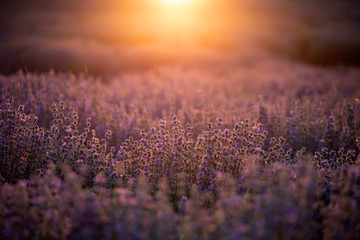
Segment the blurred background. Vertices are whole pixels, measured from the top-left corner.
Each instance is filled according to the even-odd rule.
[[[59,71],[88,72],[92,74],[112,74],[133,69],[141,69],[172,64],[190,66],[237,65],[249,66],[265,59],[281,58],[321,66],[360,66],[360,1],[320,0],[315,1],[253,0],[144,0],[140,1],[128,0],[89,0],[85,1],[75,0],[13,0],[15,1],[0,1],[0,73],[7,74],[22,69],[36,71],[46,71],[52,68]]]

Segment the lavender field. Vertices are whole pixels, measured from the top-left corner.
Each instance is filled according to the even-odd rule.
[[[90,0],[85,4],[75,1],[18,0],[0,3],[0,119],[0,240],[35,239],[179,239],[183,240],[212,239],[360,239],[360,70],[359,66],[360,26],[359,1],[290,1],[274,0],[273,5],[262,1],[147,0],[142,3],[128,0]]]
[[[20,72],[1,78],[1,114],[0,127],[1,137],[0,236],[4,239],[360,239],[360,161],[359,157],[360,139],[360,103],[359,70],[346,68],[324,69],[286,62],[261,63],[254,68],[240,68],[230,72],[225,69],[214,69],[210,72],[197,69],[165,68],[139,73],[127,73],[111,79],[104,79],[83,75],[50,72],[38,74]]]

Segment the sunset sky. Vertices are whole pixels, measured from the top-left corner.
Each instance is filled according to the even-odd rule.
[[[92,73],[114,72],[125,69],[176,63],[186,65],[220,62],[250,62],[276,56],[322,65],[358,64],[360,52],[360,14],[357,10],[360,6],[360,2],[338,1],[318,1],[312,2],[275,0],[270,2],[262,0],[255,1],[243,0],[151,0],[137,1],[125,0],[85,1],[53,1],[36,0],[30,1],[2,2],[1,15],[3,19],[0,24],[1,35],[0,40],[0,71],[5,73],[14,71],[25,66],[31,69],[46,70],[50,68],[65,70],[81,71],[86,64]]]

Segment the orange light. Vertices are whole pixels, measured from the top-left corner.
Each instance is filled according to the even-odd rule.
[[[159,0],[161,4],[166,5],[170,7],[176,7],[185,6],[189,4],[194,1],[188,0]]]
[[[113,44],[125,44],[129,45],[138,52],[145,52],[149,55],[154,53],[161,58],[161,56],[169,56],[175,59],[184,56],[194,56],[194,52],[204,52],[211,55],[211,51],[217,51],[221,47],[227,47],[229,37],[228,32],[230,22],[229,19],[230,14],[228,0],[144,0],[140,1],[128,0],[109,0],[119,4],[110,7],[98,18],[101,22],[97,24],[97,34],[106,41],[110,41]]]

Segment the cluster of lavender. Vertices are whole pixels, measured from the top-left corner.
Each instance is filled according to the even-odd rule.
[[[167,69],[139,74],[123,74],[120,79],[100,79],[53,72],[42,74],[20,73],[7,77],[0,77],[0,236],[9,239],[35,238],[68,239],[80,238],[99,239],[240,239],[356,239],[360,234],[360,220],[357,213],[360,209],[360,99],[360,89],[356,83],[360,73],[354,70],[322,70],[302,67],[295,72],[280,64],[276,74],[270,71],[271,66],[261,66],[267,75],[252,72],[248,69],[228,74],[226,82],[218,80],[225,74],[222,70],[206,76],[204,72]]]
[[[162,178],[158,184],[158,188],[155,195],[147,177],[142,176],[135,182],[130,183],[128,187],[118,187],[111,190],[103,186],[106,180],[100,173],[96,178],[93,188],[82,188],[80,176],[68,168],[62,168],[64,175],[61,180],[57,175],[55,165],[50,165],[46,174],[42,177],[38,176],[25,181],[21,180],[14,184],[3,184],[0,188],[0,232],[2,237],[6,239],[119,239],[243,239],[357,239],[359,232],[359,214],[360,174],[359,167],[352,166],[336,172],[331,178],[327,178],[306,161],[296,165],[285,165],[277,162],[271,168],[265,167],[250,157],[244,167],[241,183],[228,174],[217,172],[215,179],[218,191],[216,198],[211,192],[200,192],[196,186],[192,187],[189,194],[185,194],[186,179],[180,175],[175,182],[179,186],[176,192],[184,194],[179,201],[176,209],[170,200],[172,196],[172,185],[168,179]]]
[[[15,183],[19,179],[28,179],[31,175],[44,173],[46,171],[49,160],[48,155],[52,145],[53,145],[53,135],[51,132],[39,127],[37,123],[38,118],[33,115],[28,115],[24,113],[24,105],[20,105],[17,110],[12,107],[14,100],[13,98],[9,98],[6,103],[6,108],[0,110],[0,139],[1,143],[0,148],[1,155],[0,168],[0,181],[3,182]]]

